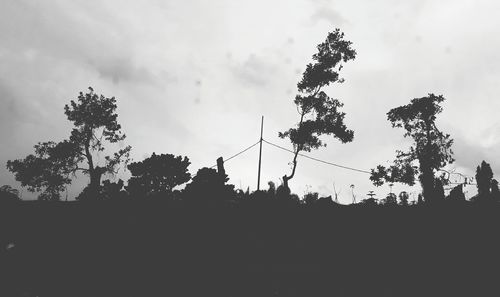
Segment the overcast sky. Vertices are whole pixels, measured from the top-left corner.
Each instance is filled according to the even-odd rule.
[[[27,156],[37,141],[59,141],[68,137],[71,127],[63,112],[63,106],[90,86],[103,95],[117,97],[119,120],[127,136],[126,143],[133,146],[132,159],[139,161],[155,152],[187,155],[193,161],[190,170],[193,174],[201,167],[214,165],[218,156],[228,157],[259,140],[261,114],[265,116],[264,139],[291,148],[288,142],[277,137],[278,132],[286,130],[299,120],[293,101],[297,83],[320,42],[336,27],[345,32],[346,39],[351,40],[359,56],[341,70],[346,83],[328,88],[327,94],[344,101],[347,126],[355,131],[354,141],[346,145],[325,137],[328,146],[309,154],[314,157],[365,170],[392,160],[396,150],[409,146],[401,130],[392,129],[386,118],[387,111],[431,92],[445,95],[444,111],[439,118],[438,125],[455,139],[454,148],[456,161],[450,168],[472,176],[477,165],[484,159],[491,163],[495,173],[500,174],[499,129],[500,53],[500,1],[358,1],[298,0],[138,1],[41,1],[3,0],[0,11],[0,136],[0,163]],[[340,201],[346,203],[352,200],[349,185],[354,184],[358,199],[374,189],[380,198],[389,192],[388,186],[372,187],[367,174],[352,172],[299,158],[296,176],[290,183],[293,191],[301,195],[308,190],[327,195],[333,194],[333,181],[340,192]],[[226,163],[226,170],[236,188],[256,188],[258,151],[257,147]],[[265,144],[263,148],[262,185],[271,180],[279,184],[279,177],[289,172],[292,155]],[[19,186],[3,164],[0,168],[0,184]],[[82,176],[70,190],[70,199],[88,180]]]

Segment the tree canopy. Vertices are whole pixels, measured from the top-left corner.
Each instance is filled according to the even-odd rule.
[[[171,193],[174,188],[187,182],[192,178],[188,171],[188,167],[191,163],[187,157],[177,156],[170,154],[163,154],[157,155],[153,152],[152,156],[140,162],[135,162],[128,165],[128,168],[132,175],[128,182],[127,191],[134,196],[142,196],[155,195],[165,193]]]
[[[71,100],[70,104],[64,107],[65,113],[69,121],[73,122],[75,128],[71,131],[70,142],[74,144],[77,148],[74,157],[78,164],[83,162],[87,163],[87,167],[74,167],[73,171],[80,170],[91,177],[89,186],[91,195],[98,193],[98,188],[100,184],[102,175],[108,173],[116,173],[116,167],[122,162],[126,163],[129,161],[130,145],[125,147],[112,154],[105,155],[103,164],[99,165],[94,154],[105,151],[104,141],[111,143],[116,143],[125,139],[126,135],[122,133],[120,124],[118,123],[116,110],[117,106],[115,97],[108,98],[101,95],[97,95],[91,87],[89,87],[89,92],[85,93],[80,92],[77,102]]]
[[[41,192],[39,196],[39,200],[60,200],[60,194],[71,181],[70,175],[74,172],[74,168],[76,165],[74,144],[68,141],[64,141],[57,143],[50,141],[36,144],[34,147],[35,153],[29,155],[23,159],[13,160],[7,161],[7,168],[15,174],[16,180],[20,182],[22,187],[27,187],[28,191],[33,192]]]

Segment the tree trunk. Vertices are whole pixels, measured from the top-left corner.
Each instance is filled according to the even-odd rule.
[[[297,158],[299,151],[299,149],[298,148],[294,156],[293,163],[293,167],[292,172],[289,176],[285,175],[283,177],[283,185],[285,189],[289,192],[290,192],[289,185],[288,186],[288,181],[293,178],[296,170],[297,162]]]
[[[424,155],[419,159],[421,174],[420,179],[423,191],[423,195],[425,202],[430,203],[434,201],[434,174],[430,164],[431,160],[431,148],[432,144],[431,135],[431,123],[430,119],[425,121],[426,127],[426,131],[427,141]]]
[[[295,172],[297,164],[297,159],[298,155],[301,150],[302,147],[298,144],[294,155],[293,162],[293,167],[292,172],[289,176],[285,175],[283,177],[283,185],[286,190],[290,193],[289,184],[288,186],[288,181],[294,177]],[[298,125],[299,129],[300,129],[304,119],[305,111],[302,111],[300,121]]]
[[[106,169],[102,167],[96,166],[93,171],[89,171],[90,175],[90,181],[89,188],[90,192],[89,194],[91,199],[97,200],[99,193],[99,189],[101,182],[102,175],[106,172]]]
[[[89,191],[88,195],[90,199],[96,200],[98,196],[99,189],[101,177],[104,172],[102,167],[96,166],[94,167],[93,159],[92,155],[90,151],[90,147],[92,136],[92,130],[88,129],[86,133],[87,138],[85,145],[85,153],[89,167],[88,172],[90,176]]]
[[[422,160],[421,163],[420,167],[422,174],[421,172],[420,180],[423,192],[423,195],[425,202],[433,202],[434,188],[434,175],[432,170],[428,164],[426,164],[426,160]]]

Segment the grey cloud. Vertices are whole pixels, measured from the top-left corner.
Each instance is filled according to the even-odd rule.
[[[323,7],[318,8],[311,17],[311,20],[315,23],[321,20],[324,20],[336,26],[340,26],[347,23],[348,22],[340,13],[335,10],[331,8],[326,6],[321,6]]]
[[[256,55],[252,53],[248,58],[243,64],[239,65],[231,65],[230,67],[232,72],[237,79],[243,83],[247,85],[260,87],[268,85],[270,79],[276,74],[277,70],[277,66],[270,61]]]
[[[2,13],[3,21],[0,21],[0,25],[15,24],[17,30],[0,30],[0,37],[6,42],[0,47],[7,48],[11,51],[21,53],[27,50],[33,50],[38,53],[40,57],[49,57],[59,61],[70,61],[77,65],[89,65],[95,69],[101,77],[110,79],[116,84],[123,82],[155,83],[156,79],[155,75],[146,67],[134,64],[134,53],[132,49],[120,45],[129,43],[128,34],[120,30],[120,20],[105,9],[96,13],[92,8],[80,3],[67,3],[63,2],[50,5],[40,6],[30,2],[9,2],[6,8],[9,13]]]
[[[93,66],[98,72],[101,77],[111,79],[113,83],[118,84],[121,82],[134,82],[156,84],[157,82],[156,77],[148,68],[144,67],[137,66],[132,63],[131,59],[127,58],[110,59],[97,62],[90,62],[89,64]]]
[[[18,122],[27,123],[39,123],[41,119],[39,119],[33,115],[37,114],[31,105],[16,94],[16,92],[4,82],[0,78],[0,131],[5,132],[4,129],[9,129],[15,127]]]

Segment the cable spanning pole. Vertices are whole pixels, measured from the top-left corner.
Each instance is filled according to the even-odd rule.
[[[249,150],[258,144],[259,144],[259,141],[255,143],[245,149],[234,155],[224,160],[224,164],[225,163],[242,154]],[[209,168],[213,168],[217,167],[217,164],[214,165]]]
[[[257,191],[261,190],[260,189],[260,185],[261,167],[261,161],[262,151],[263,133],[263,128],[264,116],[262,116],[261,123],[261,128],[260,141],[259,139],[260,145],[259,157],[258,168],[258,174],[257,187]]]
[[[352,167],[345,166],[330,162],[319,159],[303,154],[299,153],[298,155],[302,157],[303,157],[319,162],[329,165],[345,169],[362,173],[371,174],[371,172],[366,170],[357,169]],[[285,151],[294,154],[296,153],[293,151],[283,147],[270,142],[264,139],[263,141],[268,144]]]

